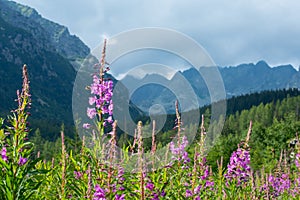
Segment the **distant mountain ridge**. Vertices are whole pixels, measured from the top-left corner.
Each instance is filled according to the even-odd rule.
[[[264,61],[260,61],[255,64],[251,63],[228,67],[217,67],[223,80],[226,93],[226,98],[257,92],[268,90],[273,90],[293,88],[300,88],[300,72],[294,69],[292,65],[284,65],[275,67],[271,67]],[[167,87],[158,86],[157,84],[145,84],[133,93],[131,97],[132,102],[147,113],[147,111],[152,104],[162,104],[169,114],[174,112],[174,105],[175,99],[174,95],[169,91]],[[175,83],[178,76],[182,75],[192,88],[197,96],[200,107],[211,103],[210,100],[209,91],[201,74],[202,71],[208,71],[212,69],[209,67],[201,67],[199,71],[195,68],[191,68],[182,72],[177,72],[169,82],[171,83]],[[133,76],[125,77],[122,81],[131,85],[146,83],[146,79],[154,75],[149,75],[141,79],[134,78]],[[164,78],[156,74],[153,81]],[[146,91],[152,91],[150,96],[155,98],[149,98],[149,92]],[[180,83],[177,83],[178,87],[180,87]],[[183,87],[182,89],[183,93],[185,90]],[[166,78],[164,82],[168,82]]]
[[[255,92],[259,91],[280,89],[295,88],[300,88],[300,72],[295,69],[292,65],[282,65],[274,67],[270,67],[265,61],[260,61],[255,64],[252,63],[248,64],[242,64],[235,67],[231,67],[219,68],[221,74],[224,81],[225,86],[228,96],[235,96],[251,92]]]

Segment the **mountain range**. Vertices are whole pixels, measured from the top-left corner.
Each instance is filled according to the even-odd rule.
[[[141,86],[131,94],[131,99],[134,104],[145,112],[147,113],[152,104],[160,104],[164,106],[167,113],[175,113],[174,104],[176,96],[176,87],[181,92],[182,98],[189,98],[190,92],[186,92],[187,88],[186,86],[190,86],[197,97],[199,106],[203,106],[211,103],[210,91],[208,89],[202,74],[209,74],[209,71],[216,70],[212,67],[200,67],[200,69],[193,68],[183,71],[178,72],[169,80],[161,75],[155,74],[146,75],[143,79],[128,75],[122,81],[127,87],[139,85]],[[294,88],[300,88],[300,72],[295,69],[292,65],[284,65],[273,67],[269,66],[265,61],[260,61],[256,63],[241,64],[237,66],[221,67],[217,67],[222,79],[225,88],[226,98],[257,92],[268,90],[272,90]],[[187,93],[186,97],[183,93]]]
[[[77,71],[81,63],[90,53],[90,49],[76,36],[69,33],[68,28],[51,21],[44,18],[34,9],[8,0],[0,0],[0,111],[1,116],[8,114],[10,110],[16,107],[16,102],[14,102],[16,95],[15,91],[21,87],[22,80],[21,75],[21,68],[24,63],[28,64],[29,77],[31,82],[32,106],[32,115],[39,119],[47,122],[60,123],[64,121],[66,123],[72,123],[73,119],[72,114],[72,93]],[[135,90],[131,96],[129,101],[137,106],[132,105],[129,107],[131,113],[135,113],[135,115],[141,115],[141,110],[148,114],[149,107],[155,104],[161,104],[164,108],[165,112],[170,113],[174,113],[174,103],[176,98],[188,99],[191,97],[184,93],[174,94],[174,91],[186,90],[182,84],[182,80],[185,80],[195,94],[198,102],[199,106],[210,104],[210,93],[201,74],[201,70],[210,71],[210,67],[201,67],[199,71],[194,68],[183,71],[178,71],[170,81],[163,76],[156,74],[148,74],[144,78],[140,79],[134,77],[128,76],[120,82],[130,86],[142,85]],[[255,64],[251,63],[228,67],[217,67],[223,79],[227,99],[229,97],[253,92],[286,88],[300,88],[300,72],[296,70],[290,65],[271,67],[264,61],[260,61]],[[111,77],[116,83],[118,81]],[[154,83],[163,83],[162,85]],[[188,104],[186,109],[189,109]]]

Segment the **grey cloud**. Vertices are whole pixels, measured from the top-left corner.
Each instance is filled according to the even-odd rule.
[[[270,0],[262,1],[258,0],[246,1],[241,0],[231,1],[223,1],[219,0],[203,1],[192,0],[182,1],[173,1],[169,0],[161,1],[157,0],[149,1],[132,0],[128,1],[104,0],[87,0],[83,1],[59,0],[17,0],[24,4],[28,4],[37,9],[43,16],[62,24],[68,26],[71,32],[77,35],[92,48],[96,47],[102,40],[101,35],[104,34],[111,36],[123,31],[134,28],[147,27],[164,27],[174,29],[182,32],[190,36],[202,44],[218,65],[232,65],[245,62],[255,62],[263,58],[271,64],[292,63],[296,68],[300,63],[300,40],[298,39],[300,34],[300,27],[298,24],[300,17],[300,1],[286,0],[288,1],[276,0]]]

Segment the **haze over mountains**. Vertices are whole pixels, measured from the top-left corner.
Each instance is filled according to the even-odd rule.
[[[15,91],[21,87],[21,68],[24,63],[28,64],[29,76],[31,83],[31,90],[33,102],[32,111],[36,117],[61,121],[72,121],[72,97],[73,85],[80,62],[89,54],[90,50],[78,37],[70,34],[67,28],[43,18],[34,9],[6,0],[0,0],[0,103],[0,114],[6,114],[16,105],[14,101],[16,96]],[[280,89],[285,88],[300,88],[300,72],[296,70],[290,65],[271,68],[265,61],[261,61],[255,64],[244,64],[234,67],[219,67],[220,73],[224,81],[227,97],[259,91]],[[142,84],[150,80],[154,82],[159,80],[167,85],[172,85],[177,88],[183,87],[178,80],[179,75],[185,78],[196,94],[200,106],[210,103],[210,96],[204,80],[196,69],[193,68],[182,72],[178,72],[170,81],[159,75],[148,75],[141,80],[133,77],[127,77],[122,82],[127,83],[129,85],[143,85],[134,92],[130,100],[147,114],[149,107],[155,104],[162,104],[167,112],[174,112],[174,106],[175,96],[168,88],[155,84]],[[181,98],[190,98],[183,93]],[[202,70],[208,70],[203,67]]]

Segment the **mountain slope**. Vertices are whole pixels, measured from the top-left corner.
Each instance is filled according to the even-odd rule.
[[[73,88],[77,70],[83,60],[88,57],[84,64],[87,68],[82,87],[85,88],[86,84],[92,82],[91,74],[94,72],[93,65],[98,62],[96,58],[88,54],[90,50],[79,38],[70,34],[67,28],[43,18],[33,9],[7,0],[0,0],[0,101],[0,115],[4,116],[17,106],[15,101],[16,97],[16,90],[22,86],[22,77],[21,73],[23,64],[27,63],[30,82],[30,91],[32,95],[31,124],[34,129],[39,127],[43,137],[53,141],[59,132],[61,124],[64,122],[66,131],[73,128],[72,97]],[[136,120],[142,116],[143,112],[129,102],[129,111],[132,117]],[[86,116],[86,108],[88,105],[84,108],[82,115]],[[88,96],[82,100],[88,104]],[[114,77],[108,77],[115,81]],[[74,134],[72,129],[69,133]]]
[[[72,95],[73,85],[76,75],[76,68],[80,60],[84,59],[89,53],[89,49],[78,37],[70,35],[67,28],[43,18],[33,9],[7,0],[0,0],[0,92],[0,114],[4,116],[17,106],[14,100],[16,97],[16,90],[22,86],[22,78],[21,74],[23,64],[27,64],[28,68],[31,90],[33,104],[31,109],[33,122],[35,119],[48,121],[59,126],[63,122],[69,124],[73,123],[72,110]]]
[[[22,64],[26,63],[28,66],[32,97],[33,101],[38,103],[33,105],[32,110],[36,117],[45,116],[61,120],[71,116],[71,107],[69,102],[71,101],[72,82],[74,79],[76,74],[74,68],[67,59],[57,53],[50,51],[46,48],[48,44],[44,41],[37,40],[33,35],[22,29],[13,26],[4,21],[0,16],[0,70],[0,85],[1,83],[0,92],[1,94],[0,99],[1,103],[0,111],[3,112],[10,110],[15,106],[14,99],[16,98],[15,91],[21,87],[21,72]],[[53,114],[48,112],[49,107],[55,111]]]
[[[1,17],[8,23],[15,27],[20,28],[30,33],[33,37],[39,41],[44,41],[45,47],[48,51],[53,51],[58,53],[64,57],[71,61],[74,67],[78,68],[78,63],[83,59],[89,54],[90,50],[77,36],[71,35],[66,27],[53,22],[42,17],[37,11],[32,8],[10,1],[4,0],[0,0],[0,7]]]

